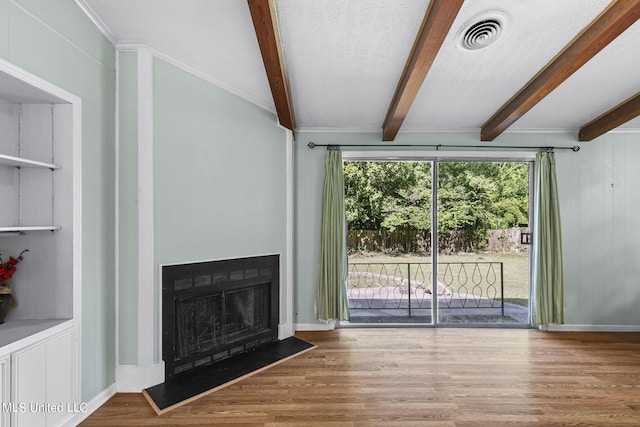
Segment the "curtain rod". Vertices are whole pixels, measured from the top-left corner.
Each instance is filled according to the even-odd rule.
[[[316,147],[326,147],[329,149],[336,149],[342,147],[372,147],[393,148],[398,147],[435,148],[436,152],[443,148],[490,148],[516,150],[540,150],[544,151],[559,150],[570,150],[577,153],[580,149],[580,146],[576,145],[571,147],[555,147],[513,146],[479,145],[445,145],[441,144],[433,145],[405,144],[382,145],[372,144],[317,144],[313,142],[309,142],[307,146],[312,149]]]

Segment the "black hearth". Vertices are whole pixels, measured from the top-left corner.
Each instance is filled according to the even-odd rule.
[[[279,255],[264,256],[166,266],[162,266],[163,300],[163,357],[165,364],[165,381],[173,377],[273,342],[278,340],[279,302]]]

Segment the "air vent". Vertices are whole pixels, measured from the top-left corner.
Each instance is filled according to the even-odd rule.
[[[490,13],[477,17],[470,23],[463,27],[459,37],[459,46],[466,50],[479,50],[487,47],[496,42],[501,35],[506,21],[506,15],[499,13]]]

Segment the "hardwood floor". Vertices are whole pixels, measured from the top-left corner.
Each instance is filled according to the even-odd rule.
[[[157,416],[141,394],[118,394],[87,419],[81,426],[208,426],[212,425],[255,426],[313,425],[320,426],[465,426],[568,425],[575,426],[640,425],[640,333],[554,333],[523,329],[344,329],[326,332],[298,332],[297,337],[318,344],[317,348],[161,416]]]

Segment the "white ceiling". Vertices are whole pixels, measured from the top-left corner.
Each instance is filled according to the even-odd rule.
[[[278,19],[298,130],[379,131],[429,2],[424,0],[277,0]],[[462,7],[400,131],[476,131],[553,57],[609,4],[609,0],[467,0]],[[146,43],[235,93],[271,111],[275,110],[247,4],[245,0],[77,0],[115,43]],[[511,131],[574,131],[607,110],[640,91],[640,21],[631,27],[512,126]],[[484,13],[498,11],[508,16],[502,34],[496,43],[482,50],[468,51],[458,47],[458,32]],[[636,118],[617,129],[640,131],[640,118]]]

